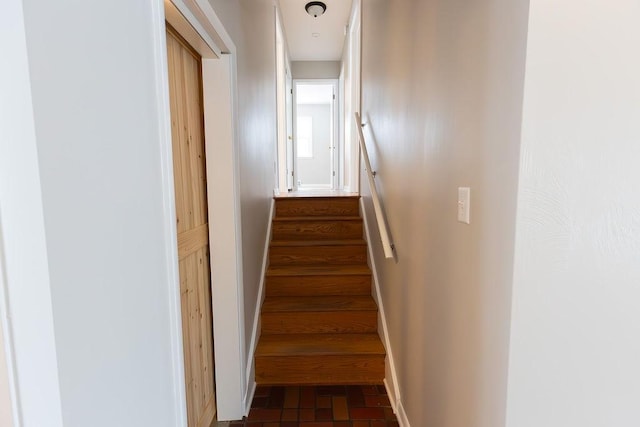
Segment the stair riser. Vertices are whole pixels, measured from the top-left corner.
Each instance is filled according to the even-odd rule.
[[[288,276],[266,277],[266,296],[316,296],[339,295],[371,295],[371,278],[369,274],[365,276]]]
[[[343,312],[306,312],[262,313],[261,322],[261,330],[263,334],[286,334],[309,333],[372,333],[377,331],[377,311],[345,311]]]
[[[384,355],[346,355],[332,356],[322,355],[320,356],[278,356],[256,357],[256,383],[263,385],[323,384],[379,384],[383,381],[385,372]]]
[[[286,240],[334,240],[347,239],[345,240],[360,239],[363,237],[363,228],[361,220],[328,221],[324,220],[314,220],[310,221],[273,221],[272,232],[273,240],[279,241]]]
[[[340,198],[336,199],[306,198],[295,199],[277,199],[275,207],[275,217],[282,217],[322,216],[359,216],[359,202],[357,198]]]
[[[329,264],[333,265],[366,264],[367,258],[366,246],[362,245],[351,245],[347,246],[315,246],[303,247],[291,246],[287,247],[277,246],[270,248],[269,259],[271,265],[325,265]]]

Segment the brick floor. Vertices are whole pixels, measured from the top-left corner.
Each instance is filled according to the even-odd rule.
[[[240,421],[235,421],[223,424],[232,427],[398,427],[398,421],[393,413],[384,385],[367,385],[365,386],[319,386],[289,387],[259,386],[256,391],[249,416]]]

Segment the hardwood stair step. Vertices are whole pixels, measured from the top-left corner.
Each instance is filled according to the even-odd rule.
[[[303,333],[307,334],[330,333],[371,333],[377,331],[377,306],[371,295],[349,295],[345,296],[279,297],[267,297],[262,305],[261,324],[262,332],[266,334],[296,334]]]
[[[267,297],[286,296],[360,295],[371,295],[371,274],[365,274],[361,275],[324,275],[302,276],[266,276],[265,289]]]
[[[269,266],[266,275],[266,296],[311,296],[334,295],[371,295],[371,272],[368,266],[364,265],[324,265],[316,266],[312,265],[296,266],[292,265],[284,266]]]
[[[346,221],[361,221],[361,217],[358,215],[352,215],[348,216],[321,216],[313,217],[309,216],[293,217],[274,217],[273,222],[283,223],[294,222],[312,222],[325,221],[330,222],[335,221],[339,222]]]
[[[372,333],[377,331],[377,311],[371,310],[367,311],[361,310],[359,311],[327,311],[315,312],[311,311],[291,312],[263,312],[261,316],[261,329],[262,333],[271,334],[310,334],[343,333]]]
[[[354,295],[352,296],[326,296],[302,297],[298,296],[284,297],[274,297],[266,298],[263,304],[262,309],[263,313],[302,312],[324,312],[347,311],[377,311],[377,305],[371,296],[364,296]]]
[[[385,367],[385,351],[377,333],[370,334],[359,334],[315,335],[311,334],[282,336],[276,335],[262,335],[256,351],[255,366],[257,383],[263,385],[324,384],[370,384],[379,383],[384,379]]]
[[[363,354],[370,354],[385,355],[385,350],[377,333],[367,333],[363,334],[303,334],[275,335],[265,334],[261,335],[256,351],[256,356],[281,356],[324,355]]]
[[[270,242],[270,247],[296,247],[319,246],[351,246],[349,245],[358,246],[367,246],[367,242],[363,239],[351,239],[329,240],[286,240],[274,241]]]
[[[271,266],[268,268],[266,273],[267,277],[305,276],[352,276],[371,275],[371,269],[366,265],[306,265],[302,266]]]
[[[257,384],[262,385],[350,385],[371,384],[381,384],[385,376],[385,355],[342,355],[340,356],[292,356],[270,357],[256,357],[255,364],[255,376]]]
[[[335,241],[330,241],[330,244],[324,244],[320,241],[309,242],[305,241],[300,241],[301,245],[291,241],[281,242],[271,245],[269,251],[269,259],[270,265],[316,265],[339,264],[351,265],[356,264],[366,264],[367,260],[367,247],[364,241],[345,240],[342,244]]]
[[[343,196],[339,197],[275,197],[275,216],[279,218],[281,217],[320,216],[359,216],[359,196]]]
[[[331,240],[331,241],[344,239],[349,240],[362,239],[363,235],[363,225],[361,217],[324,217],[314,218],[286,217],[284,218],[274,218],[272,225],[272,241],[295,240]]]

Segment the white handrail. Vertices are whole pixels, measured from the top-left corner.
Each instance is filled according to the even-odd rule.
[[[368,154],[362,129],[362,124],[360,116],[358,112],[354,112],[355,116],[356,126],[358,130],[359,138],[359,142],[364,161],[373,202],[374,210],[383,248],[384,252],[386,258],[394,258],[394,246],[390,238],[390,234],[388,230],[380,200],[374,180],[375,174],[372,170]]]

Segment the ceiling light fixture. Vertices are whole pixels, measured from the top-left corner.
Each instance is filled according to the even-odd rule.
[[[310,2],[305,5],[305,9],[307,13],[315,18],[325,13],[326,9],[326,4],[322,2],[318,1],[313,1],[311,2]]]

